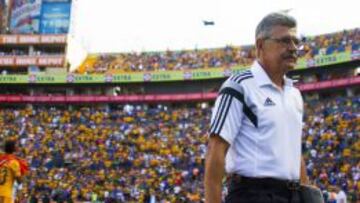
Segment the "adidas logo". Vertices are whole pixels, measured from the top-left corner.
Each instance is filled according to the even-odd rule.
[[[265,101],[264,106],[273,106],[276,104],[268,97]]]

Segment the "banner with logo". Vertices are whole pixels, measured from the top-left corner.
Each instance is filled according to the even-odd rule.
[[[20,33],[25,34],[38,33],[39,31],[40,19],[41,9],[41,5],[42,1],[40,0],[12,0],[11,10],[10,29],[12,33]]]
[[[213,100],[217,97],[218,93],[216,92],[209,92],[205,93],[200,93],[178,94],[157,94],[135,95],[123,95],[113,96],[97,95],[99,96],[91,95],[68,95],[64,96],[60,95],[50,96],[38,96],[16,95],[4,95],[0,94],[0,102],[3,103],[102,103],[106,102],[117,103],[140,102],[161,102],[202,101]],[[328,81],[316,82],[305,84],[298,84],[297,86],[300,90],[304,92],[309,91],[315,91],[328,88],[333,88],[360,84],[360,76],[355,77],[347,78]]]
[[[38,33],[45,34],[67,34],[69,31],[70,20],[71,10],[71,0],[12,0],[11,8],[10,25],[10,29],[12,33],[17,34],[34,34]]]
[[[315,67],[329,65],[340,63],[348,61],[351,61],[351,52],[341,52],[343,53],[339,53],[328,55],[323,55],[325,56],[318,55],[316,56],[312,59],[307,60],[306,68],[307,67]]]
[[[4,44],[7,45],[7,44],[12,45],[28,45],[33,44],[31,45],[46,44],[56,44],[65,45],[67,42],[67,36],[64,34],[52,35],[48,34],[46,35],[0,35],[0,45]]]
[[[71,8],[71,0],[43,0],[42,7],[41,15],[40,20],[41,18],[40,29],[40,33],[45,34],[64,34],[68,33],[69,29],[70,22]]]
[[[0,56],[0,67],[11,67],[40,66],[44,66],[63,67],[65,63],[65,56],[63,55],[57,55],[59,56],[53,55],[49,55],[47,56]]]
[[[199,80],[223,78],[250,68],[245,66],[235,66],[230,68],[213,68],[192,70],[174,71],[139,72],[132,73],[112,74],[71,74],[73,73],[66,74],[46,75],[43,73],[36,73],[28,75],[0,75],[0,84],[13,83],[32,83],[55,84],[84,84],[119,83],[153,82],[179,81],[188,80]],[[356,50],[352,53],[346,52],[323,56],[319,56],[309,60],[300,59],[296,68],[300,69],[303,68],[309,68],[315,66],[321,66],[345,62],[358,59],[359,54]],[[15,60],[14,57],[9,57],[5,56],[0,58],[0,66],[10,66],[17,65],[17,66],[29,64],[42,65],[59,65],[64,63],[64,58],[60,57],[51,58],[50,56],[37,59],[36,57],[24,57],[19,60]]]
[[[145,82],[161,82],[170,81],[193,80],[198,80],[218,78],[228,77],[232,74],[246,69],[245,67],[239,66],[238,67],[226,68],[228,69],[221,68],[205,69],[201,70],[185,71],[171,71],[155,72],[139,73],[117,74],[94,74],[88,75],[80,74],[68,74],[48,75],[41,73],[36,73],[28,75],[0,75],[0,83],[27,83],[62,84],[66,83],[71,84],[80,84],[103,83],[122,83]],[[0,64],[7,62],[6,60],[1,61],[0,57]],[[12,61],[9,62],[13,63]]]

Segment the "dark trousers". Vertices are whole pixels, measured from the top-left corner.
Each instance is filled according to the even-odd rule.
[[[302,203],[299,188],[300,185],[296,182],[289,182],[287,181],[269,178],[249,178],[237,176],[232,176],[228,181],[228,194],[225,200],[226,203]]]

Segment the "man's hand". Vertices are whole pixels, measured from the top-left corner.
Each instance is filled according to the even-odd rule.
[[[205,179],[204,183],[205,189],[205,203],[221,203],[222,180],[223,176],[224,176],[225,156],[229,147],[228,143],[218,135],[211,135],[209,140],[206,157],[205,168]]]
[[[301,160],[300,176],[300,183],[303,185],[309,185],[310,183],[310,181],[306,171],[306,165],[303,157],[302,155]]]

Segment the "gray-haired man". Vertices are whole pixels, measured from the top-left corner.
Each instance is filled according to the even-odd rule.
[[[304,184],[308,183],[304,165],[301,156],[301,142],[303,107],[303,102],[299,90],[294,87],[291,79],[287,78],[285,74],[294,68],[296,64],[299,41],[296,35],[296,22],[293,17],[280,13],[273,13],[264,17],[258,25],[256,31],[256,48],[257,58],[250,70],[231,76],[222,86],[216,101],[211,122],[210,133],[205,168],[205,196],[206,202],[221,202],[222,180],[225,170],[229,177],[229,186],[226,202],[230,203],[237,202],[262,203],[268,202],[285,203],[293,203],[302,202],[299,191],[300,182]]]

